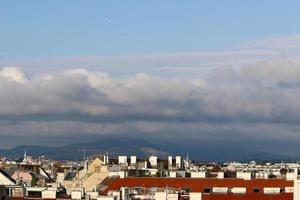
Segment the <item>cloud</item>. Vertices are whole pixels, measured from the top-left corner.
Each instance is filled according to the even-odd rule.
[[[185,52],[176,52],[172,53],[162,52],[163,53],[136,54],[105,56],[101,55],[93,56],[75,56],[53,57],[29,58],[0,58],[0,66],[21,66],[29,76],[33,76],[46,73],[61,72],[75,68],[83,68],[92,71],[104,71],[116,77],[123,78],[128,78],[138,73],[143,72],[153,76],[168,77],[172,78],[191,79],[202,78],[209,74],[211,70],[231,66],[235,68],[241,68],[246,65],[253,64],[260,61],[270,60],[278,58],[288,58],[296,63],[300,63],[300,34],[297,33],[285,36],[268,38],[251,41],[230,49],[219,51]]]
[[[4,78],[8,80],[13,81],[20,83],[25,83],[27,81],[27,77],[26,76],[21,69],[22,68],[14,67],[6,67],[2,69],[1,69],[0,73],[0,77]]]
[[[143,73],[137,74],[127,79],[117,79],[104,72],[94,72],[83,69],[74,69],[50,75],[45,74],[28,79],[19,68],[2,68],[0,79],[0,115],[3,119],[28,120],[65,120],[74,121],[78,120],[99,122],[104,121],[114,122],[127,121],[173,121],[186,122],[199,121],[220,122],[241,121],[245,122],[262,121],[275,122],[279,121],[290,122],[298,122],[300,114],[300,104],[298,100],[300,96],[300,66],[287,60],[277,60],[260,62],[237,70],[229,67],[216,70],[212,75],[205,79],[187,80],[189,81],[151,76]]]
[[[245,47],[259,49],[263,49],[267,50],[268,49],[284,51],[291,51],[295,50],[299,51],[300,49],[300,35],[299,33],[295,33],[287,36],[277,37],[263,39],[251,42],[246,44]]]
[[[0,70],[0,135],[6,138],[15,138],[19,137],[34,141],[47,139],[61,138],[61,142],[72,138],[77,141],[85,140],[105,135],[120,135],[126,137],[138,137],[159,138],[179,140],[188,138],[195,141],[205,139],[231,141],[254,140],[258,142],[262,139],[276,141],[284,140],[295,141],[300,141],[299,131],[300,107],[300,64],[299,54],[295,53],[298,46],[287,44],[297,41],[298,35],[288,38],[280,38],[254,44],[252,47],[230,51],[220,52],[179,53],[165,54],[116,56],[107,57],[99,56],[93,57],[59,58],[8,62],[23,67],[5,67]],[[290,49],[293,55],[281,56],[282,49]],[[11,144],[16,144],[15,140],[11,139]],[[8,145],[2,141],[1,145]]]
[[[31,76],[38,74],[57,72],[61,72],[67,70],[71,70],[74,68],[84,68],[93,71],[99,71],[99,70],[108,72],[116,77],[124,78],[128,78],[138,73],[143,72],[153,76],[157,76],[166,77],[186,79],[204,77],[211,69],[229,66],[240,67],[244,65],[267,59],[271,59],[280,56],[281,52],[269,50],[243,49],[235,49],[235,50],[208,52],[188,52],[168,53],[124,55],[108,56],[89,56],[67,57],[46,58],[24,59],[4,59],[0,60],[0,64],[3,66],[7,65],[20,66]]]

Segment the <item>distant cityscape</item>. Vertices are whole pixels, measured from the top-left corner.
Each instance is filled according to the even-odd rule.
[[[225,199],[299,199],[300,180],[299,175],[300,164],[296,162],[276,162],[278,163],[252,161],[248,162],[201,162],[189,159],[189,155],[160,157],[152,155],[145,159],[139,158],[135,155],[129,156],[120,155],[112,157],[108,154],[96,154],[92,156],[86,156],[87,149],[82,150],[83,156],[82,161],[55,160],[42,156],[35,158],[29,155],[26,149],[24,149],[24,156],[16,160],[0,157],[0,200],[45,199],[108,200],[134,200],[138,199],[157,200],[169,199],[173,200],[186,199],[192,200]]]

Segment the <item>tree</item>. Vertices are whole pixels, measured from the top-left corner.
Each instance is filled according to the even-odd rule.
[[[35,176],[32,174],[31,173],[32,178],[31,183],[32,188],[33,187],[37,186],[37,180],[36,176]]]

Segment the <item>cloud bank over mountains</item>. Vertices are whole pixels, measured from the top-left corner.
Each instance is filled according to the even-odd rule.
[[[63,143],[72,139],[79,141],[105,135],[120,135],[126,137],[172,138],[176,140],[184,138],[192,140],[210,139],[215,140],[221,139],[238,141],[243,140],[263,140],[261,139],[299,141],[300,121],[300,65],[283,58],[260,62],[238,69],[227,67],[214,70],[204,78],[186,80],[148,75],[144,73],[139,73],[125,79],[115,78],[104,72],[98,71],[89,71],[82,68],[66,70],[61,72],[46,73],[30,77],[21,68],[15,67],[5,67],[0,70],[0,128],[2,137],[6,137],[8,141],[1,140],[0,145],[7,146],[14,145],[6,142],[22,136],[22,142],[33,141],[44,141],[49,145],[58,145],[54,138],[58,138]]]
[[[177,144],[183,141],[216,144],[224,148],[236,145],[270,152],[290,154],[299,151],[300,134],[300,58],[299,33],[290,36],[256,41],[233,50],[220,52],[176,53],[140,55],[76,57],[17,60],[0,59],[0,121],[0,136],[6,139],[0,140],[0,147],[9,147],[21,144],[63,145],[69,143],[94,140],[103,137],[136,138],[172,141]]]
[[[74,69],[59,73],[39,75],[29,79],[20,68],[14,67],[2,68],[0,72],[0,96],[0,116],[17,117],[21,120],[27,120],[27,116],[31,115],[30,120],[37,116],[41,119],[45,116],[55,119],[61,116],[71,121],[80,116],[85,116],[87,121],[112,121],[116,120],[129,121],[134,120],[159,121],[163,120],[170,121],[225,121],[229,120],[250,122],[252,120],[298,122],[300,108],[297,100],[300,93],[300,66],[283,59],[263,62],[237,70],[228,67],[216,70],[205,79],[183,80],[150,76],[143,73],[137,74],[127,79],[117,79],[104,72],[92,72],[85,69]]]

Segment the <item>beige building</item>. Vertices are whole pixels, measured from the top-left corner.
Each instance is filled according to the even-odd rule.
[[[81,192],[89,192],[95,190],[97,186],[98,185],[109,175],[108,165],[105,165],[103,161],[99,158],[97,158],[92,161],[88,163],[85,164],[84,168],[76,172],[76,174],[72,180],[64,180],[62,184],[67,188],[68,192],[75,191],[81,191],[81,187],[84,190]]]

